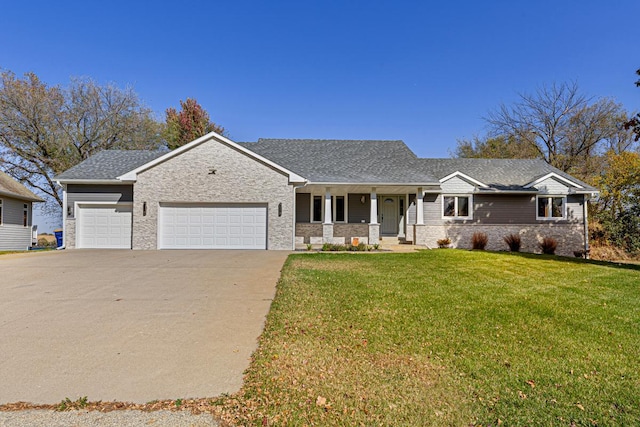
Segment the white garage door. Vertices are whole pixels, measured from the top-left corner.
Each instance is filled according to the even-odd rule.
[[[80,248],[114,248],[131,249],[132,204],[113,204],[111,205],[79,205],[76,213],[77,229],[76,247]]]
[[[245,205],[161,205],[159,216],[159,249],[266,249],[267,227],[267,211],[266,206]]]

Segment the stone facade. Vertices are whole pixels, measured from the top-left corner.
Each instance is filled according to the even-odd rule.
[[[322,224],[318,223],[296,223],[296,238],[298,243],[310,244],[334,243],[339,244],[350,243],[353,237],[357,237],[360,243],[368,244],[369,240],[369,224],[355,223],[352,224],[346,223]]]
[[[65,221],[64,236],[64,244],[66,249],[74,249],[76,246],[76,219],[68,219]]]
[[[132,245],[134,249],[158,249],[158,211],[161,203],[247,204],[267,206],[267,249],[291,250],[294,246],[293,220],[294,192],[287,175],[250,157],[232,146],[214,140],[210,140],[138,174],[134,189],[133,222],[133,234]],[[143,205],[146,201],[147,207],[146,216],[143,215]],[[278,204],[282,204],[281,215],[278,208]]]
[[[465,225],[451,224],[439,226],[417,226],[416,237],[418,243],[433,248],[437,247],[437,240],[448,237],[451,241],[451,246],[457,248],[470,249],[473,234],[477,232],[487,233],[488,239],[487,250],[509,250],[503,238],[510,234],[519,234],[522,240],[521,252],[541,253],[538,244],[544,237],[552,237],[559,243],[556,251],[557,255],[573,256],[573,252],[584,250],[584,230],[582,224],[572,223],[557,224],[551,223],[542,224],[474,225]]]

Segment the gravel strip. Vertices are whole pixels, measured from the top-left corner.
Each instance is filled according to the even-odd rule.
[[[46,426],[51,427],[92,427],[96,426],[105,427],[129,427],[140,426],[163,427],[219,427],[218,422],[209,414],[192,415],[189,411],[181,411],[177,412],[165,411],[146,412],[135,410],[122,410],[103,413],[96,411],[72,411],[60,412],[45,410],[26,410],[11,412],[0,412],[0,427]]]

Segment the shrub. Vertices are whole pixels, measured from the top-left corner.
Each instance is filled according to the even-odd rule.
[[[520,235],[516,234],[510,234],[504,237],[505,242],[508,246],[510,251],[513,252],[519,252],[521,247],[521,239]]]
[[[475,232],[472,237],[472,249],[477,250],[484,250],[488,242],[488,237],[486,233],[480,232]]]
[[[555,251],[557,247],[557,241],[553,238],[549,237],[545,237],[538,245],[541,250],[543,254],[547,254],[551,255],[555,254]]]
[[[451,243],[451,240],[448,238],[443,238],[445,239],[441,239],[437,240],[438,247],[441,248],[448,248]]]

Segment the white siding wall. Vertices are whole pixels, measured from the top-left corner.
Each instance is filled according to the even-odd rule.
[[[0,226],[0,250],[27,250],[31,245],[31,202],[27,202],[20,200],[9,198],[4,196],[0,198],[2,201],[2,223]],[[29,226],[23,227],[23,208],[25,203],[28,205],[29,213],[28,219],[29,221]]]

